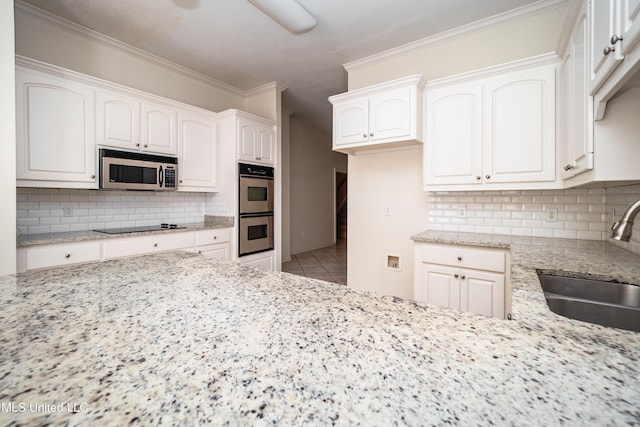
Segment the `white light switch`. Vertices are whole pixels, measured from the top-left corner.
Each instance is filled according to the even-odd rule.
[[[384,209],[384,215],[386,216],[390,216],[392,211],[390,206],[385,206]]]

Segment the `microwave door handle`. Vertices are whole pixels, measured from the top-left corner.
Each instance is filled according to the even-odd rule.
[[[158,172],[159,186],[161,189],[163,186],[163,168],[160,164]]]

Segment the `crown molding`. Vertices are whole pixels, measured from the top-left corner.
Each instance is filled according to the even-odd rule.
[[[415,49],[439,44],[461,36],[516,19],[521,19],[556,9],[565,6],[569,0],[540,0],[538,2],[509,11],[440,33],[393,48],[359,59],[343,64],[343,66],[347,72],[352,72],[364,67],[372,65],[383,60],[403,53]]]
[[[287,89],[289,89],[288,88],[274,81],[252,89],[250,89],[244,92],[245,96],[248,96],[256,94],[265,91],[269,90],[274,89],[279,93],[281,93]]]
[[[245,96],[254,89],[247,91],[240,89],[170,61],[166,59],[130,45],[116,39],[63,18],[24,2],[23,0],[15,0],[15,8],[39,17],[45,20],[80,34],[91,39],[93,39],[144,59],[186,75],[199,81],[209,85],[215,86],[241,96]]]

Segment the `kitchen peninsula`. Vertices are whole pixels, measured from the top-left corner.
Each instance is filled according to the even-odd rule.
[[[514,321],[499,320],[391,297],[384,297],[325,282],[178,251],[36,271],[0,278],[0,423],[4,424],[139,425],[356,425],[490,425],[602,425],[634,424],[640,421],[637,398],[640,394],[640,341],[638,333],[589,324],[560,317],[549,311],[532,268],[543,262],[549,268],[577,266],[581,261],[589,264],[591,271],[609,274],[618,269],[624,277],[640,277],[640,257],[603,242],[515,238],[511,241]],[[45,411],[53,405],[63,408],[62,412]],[[30,403],[43,410],[29,412]]]

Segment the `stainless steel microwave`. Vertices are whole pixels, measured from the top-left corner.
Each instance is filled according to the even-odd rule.
[[[157,191],[176,190],[178,165],[177,158],[173,157],[153,155],[142,153],[126,152],[114,150],[99,149],[99,157],[100,189],[127,190],[150,190]]]

